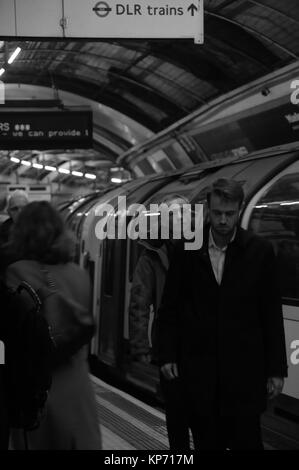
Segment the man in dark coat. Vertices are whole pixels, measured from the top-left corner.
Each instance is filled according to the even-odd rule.
[[[181,251],[176,253],[169,269],[159,315],[159,359],[162,374],[170,381],[179,376],[184,386],[185,400],[189,407],[189,418],[196,449],[263,449],[260,427],[260,417],[266,406],[268,398],[273,398],[281,392],[283,385],[283,377],[287,376],[287,366],[281,300],[277,282],[275,258],[271,243],[240,228],[238,224],[239,214],[244,195],[241,185],[235,181],[222,178],[216,181],[207,195],[210,225],[204,229],[203,246],[197,251]]]

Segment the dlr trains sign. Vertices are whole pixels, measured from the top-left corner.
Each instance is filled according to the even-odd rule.
[[[203,43],[203,0],[128,0],[123,2],[112,0],[99,1],[93,0],[50,0],[17,0],[5,0],[0,2],[0,29],[2,37],[8,36],[31,37],[85,38],[194,38],[196,43]]]

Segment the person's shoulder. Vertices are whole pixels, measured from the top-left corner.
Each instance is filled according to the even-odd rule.
[[[88,274],[86,270],[81,267],[76,263],[72,261],[68,262],[63,265],[65,269],[69,270],[80,276],[88,276]]]
[[[3,221],[1,222],[0,227],[8,227],[12,225],[13,223],[12,219],[9,217],[7,218]]]
[[[32,270],[36,270],[40,269],[40,266],[38,262],[34,260],[24,259],[19,259],[14,261],[8,265],[7,269],[13,271],[13,270],[17,271],[21,271],[29,269]]]
[[[82,273],[86,273],[86,270],[82,268],[81,267],[81,266],[73,261],[68,261],[67,263],[59,264],[65,269],[69,269],[71,271],[77,272],[78,274]]]

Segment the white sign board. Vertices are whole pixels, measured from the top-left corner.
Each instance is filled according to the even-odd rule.
[[[62,28],[61,30],[60,21],[62,17],[62,11],[61,0],[40,1],[36,0],[16,0],[16,10],[17,36],[33,36],[38,35],[44,37],[50,37],[61,36]]]
[[[203,43],[203,0],[128,0],[124,1],[110,0],[25,0],[0,0],[0,37],[9,36],[35,37],[80,38],[194,38],[197,43]]]
[[[85,0],[83,9],[81,0],[65,0],[65,14],[67,18],[67,28],[66,35],[72,37],[79,37],[84,29],[84,37],[137,38],[194,38],[197,34],[199,27],[200,13],[198,9],[199,2],[190,0],[173,0],[169,1],[165,0],[128,0],[123,2],[112,0],[103,1]]]
[[[0,0],[0,35],[7,36],[13,36],[16,34],[15,29],[15,15],[14,2],[11,0]]]
[[[0,37],[13,36],[30,37],[62,37],[62,29],[60,25],[60,21],[62,17],[62,0],[0,0]]]

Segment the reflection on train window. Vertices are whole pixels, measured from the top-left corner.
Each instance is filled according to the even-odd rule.
[[[103,254],[104,260],[103,264],[104,268],[103,274],[104,288],[104,294],[112,296],[113,294],[113,272],[115,268],[114,263],[115,243],[115,239],[106,239],[104,243],[103,250]]]
[[[279,272],[282,294],[284,298],[299,299],[299,173],[292,173],[282,177],[272,185],[257,203],[252,213],[249,228],[258,234],[270,240],[273,245],[277,255]]]

